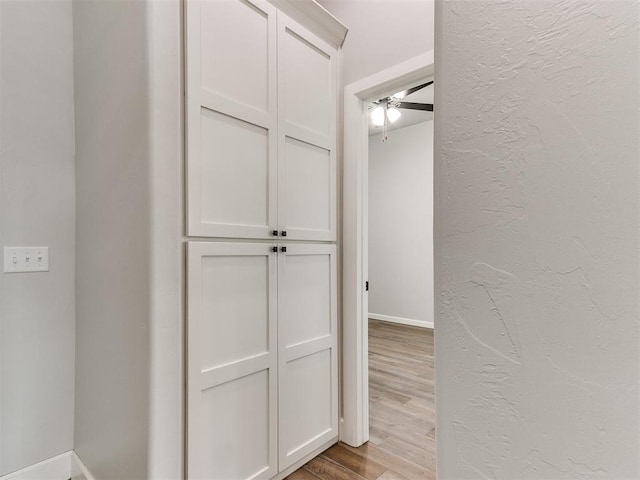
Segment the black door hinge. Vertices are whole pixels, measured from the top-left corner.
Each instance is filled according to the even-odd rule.
[[[365,291],[369,291],[369,281],[366,281],[365,284]]]

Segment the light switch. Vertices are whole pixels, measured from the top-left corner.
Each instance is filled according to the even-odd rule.
[[[4,247],[4,273],[13,273],[40,272],[49,271],[49,254],[48,247]]]

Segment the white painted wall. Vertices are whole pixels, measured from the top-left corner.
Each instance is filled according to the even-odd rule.
[[[389,132],[387,141],[383,143],[379,134],[369,137],[369,299],[369,313],[372,318],[391,317],[424,326],[433,326],[433,121],[420,123]]]
[[[612,2],[573,0],[561,2],[438,1],[436,12],[436,104],[435,115],[436,253],[435,276],[438,314],[436,318],[438,478],[443,479],[515,478],[586,478],[631,479],[640,478],[638,387],[640,368],[639,322],[640,263],[639,236],[640,70],[639,3],[627,0]]]
[[[50,249],[50,269],[48,273],[0,274],[0,476],[72,449],[73,444],[74,374],[74,234],[75,224],[73,71],[72,17],[70,0],[38,1],[2,0],[0,7],[0,246],[48,245]]]
[[[73,1],[75,62],[77,230],[76,297],[77,301],[75,451],[96,478],[142,479],[148,476],[149,437],[150,313],[150,259],[148,251],[150,234],[149,203],[149,146],[147,36],[146,5],[141,2]]]
[[[181,477],[183,444],[182,325],[182,259],[181,26],[180,1],[146,2],[81,1],[74,1],[74,26],[77,138],[77,333],[75,450],[95,478],[139,479],[146,478],[172,479]]]
[[[343,78],[346,85],[378,72],[388,67],[433,49],[434,41],[434,0],[318,0],[318,2],[349,28],[343,47]]]
[[[177,479],[183,476],[184,431],[183,326],[184,267],[183,180],[183,139],[182,4],[181,0],[147,1],[149,61],[149,142],[151,163],[150,180],[150,222],[151,306],[150,339],[151,361],[150,368],[149,479]]]

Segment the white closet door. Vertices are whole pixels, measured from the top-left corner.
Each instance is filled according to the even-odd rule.
[[[308,245],[286,245],[287,252],[278,254],[278,307],[279,447],[280,470],[285,469],[326,443],[336,438],[338,433],[337,304],[335,245]]]
[[[277,228],[277,118],[276,9],[264,0],[187,0],[186,47],[187,79],[187,119],[188,235],[209,237],[268,238],[272,230]]]
[[[278,472],[277,401],[277,292],[277,256],[268,244],[188,242],[188,321],[187,325],[188,401],[187,465],[188,479],[226,480],[269,479]]]
[[[288,239],[319,240],[334,241],[336,236],[336,123],[337,53],[335,49],[302,27],[282,13],[278,13],[278,114],[279,118],[278,205],[278,220],[281,231],[286,231]]]

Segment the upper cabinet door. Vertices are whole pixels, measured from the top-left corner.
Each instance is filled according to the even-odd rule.
[[[279,119],[278,170],[278,221],[280,231],[286,231],[287,239],[335,241],[336,237],[336,123],[337,53],[335,49],[280,12],[278,18],[278,115]]]
[[[187,130],[188,236],[240,238],[268,238],[277,227],[277,75],[276,56],[277,28],[275,7],[262,0],[188,0],[187,4]]]

